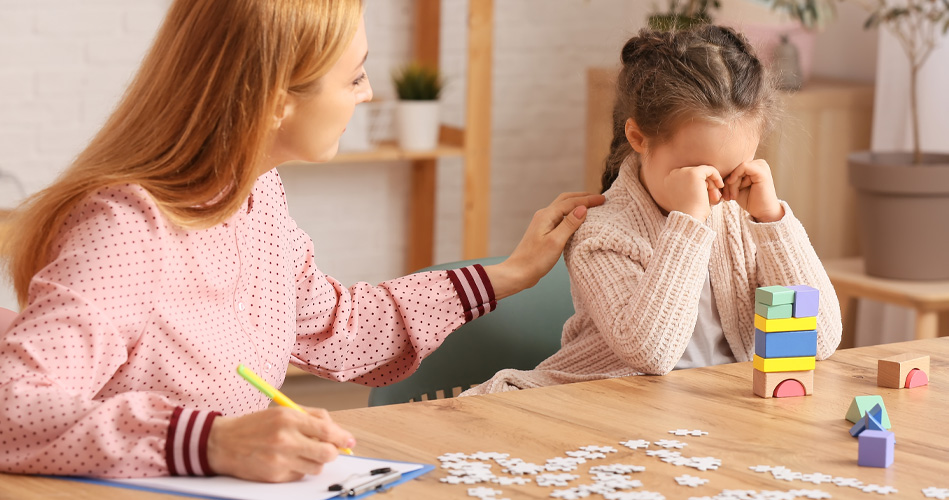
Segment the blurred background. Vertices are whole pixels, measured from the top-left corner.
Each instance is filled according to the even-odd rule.
[[[457,131],[470,125],[471,112],[490,117],[484,126],[487,156],[479,168],[487,182],[478,202],[486,215],[481,256],[505,255],[515,246],[534,212],[562,192],[595,188],[602,145],[602,121],[587,122],[609,108],[609,77],[617,69],[621,45],[646,24],[648,16],[670,8],[664,0],[495,0],[490,25],[488,75],[470,75],[469,18],[473,3],[491,0],[441,0],[433,17],[420,16],[418,9],[431,2],[412,0],[365,0],[370,54],[366,66],[376,97],[360,118],[362,137],[348,137],[342,163],[281,166],[292,216],[313,237],[319,268],[345,283],[378,282],[418,269],[411,263],[453,261],[472,256],[465,248],[466,163],[480,152],[456,148],[424,157],[433,164],[430,234],[431,250],[419,261],[409,255],[418,232],[409,227],[419,195],[417,167],[397,151],[383,160],[367,152],[396,140],[393,112],[397,97],[392,81],[393,71],[418,57],[419,33],[434,33],[438,43],[435,58],[445,85],[437,101],[440,123]],[[864,29],[867,12],[856,2],[842,2],[814,28],[806,31],[791,15],[772,9],[771,1],[723,0],[712,12],[714,21],[738,27],[768,45],[768,58],[781,34],[789,34],[805,74],[799,91],[787,91],[791,117],[763,147],[797,214],[813,214],[813,229],[804,221],[823,259],[860,255],[851,217],[854,211],[844,172],[847,148],[898,148],[906,145],[905,81],[896,77],[904,64],[898,44],[880,28]],[[104,121],[139,64],[168,7],[169,0],[0,0],[0,214],[49,183],[67,166]],[[861,301],[860,309],[849,312],[859,331],[855,343],[891,341],[912,332],[914,317],[910,311]],[[939,93],[946,79],[935,74],[949,67],[946,47],[938,49],[924,76],[938,114],[924,119],[939,122],[949,107]],[[815,158],[839,145],[829,164],[774,165],[775,159],[794,158],[793,151],[811,147]],[[944,127],[932,126],[924,137],[930,149],[949,151]],[[832,99],[844,121],[820,122],[821,99]],[[334,388],[342,407],[359,406],[363,392]],[[488,90],[486,99],[469,101],[468,86],[479,78]],[[823,189],[802,181],[815,172],[835,172]],[[0,285],[0,307],[17,308],[8,283]],[[843,213],[837,227],[818,228],[823,213]],[[900,98],[880,96],[884,89],[891,89]]]

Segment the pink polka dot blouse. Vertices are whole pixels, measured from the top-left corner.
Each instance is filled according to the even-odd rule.
[[[126,186],[105,189],[85,199],[71,214],[57,239],[54,260],[31,280],[28,305],[0,338],[0,467],[5,472],[112,477],[213,474],[206,459],[206,439],[216,415],[241,415],[265,409],[270,401],[236,374],[237,364],[244,363],[277,388],[282,384],[288,362],[322,377],[380,387],[405,377],[457,327],[497,307],[491,285],[481,266],[411,275],[374,286],[360,282],[349,289],[316,268],[312,241],[290,218],[280,178],[275,170],[261,176],[244,207],[228,221],[205,230],[185,230],[168,222],[142,187]]]

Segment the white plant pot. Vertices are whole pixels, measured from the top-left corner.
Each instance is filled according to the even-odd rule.
[[[407,150],[427,150],[434,149],[437,145],[440,124],[439,119],[439,103],[436,99],[428,101],[399,101],[397,111],[398,142],[400,147]]]

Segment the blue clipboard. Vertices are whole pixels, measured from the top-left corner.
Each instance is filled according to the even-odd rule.
[[[44,476],[49,478],[94,484],[135,490],[174,495],[185,497],[213,500],[233,500],[234,497],[202,494],[191,491],[182,491],[177,489],[133,484],[120,480],[71,476]],[[325,498],[364,499],[377,492],[386,491],[398,485],[434,470],[434,465],[399,461],[386,460],[385,463],[419,466],[417,469],[403,473],[399,479],[378,489],[372,490],[357,496],[345,496],[341,493]],[[282,484],[294,484],[292,483],[267,484],[277,489]],[[362,458],[366,460],[378,460],[361,457],[349,457],[353,458]]]

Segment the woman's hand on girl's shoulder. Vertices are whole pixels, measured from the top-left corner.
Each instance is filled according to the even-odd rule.
[[[534,285],[554,266],[561,255],[568,240],[585,220],[587,208],[602,205],[605,201],[605,196],[586,193],[562,193],[551,204],[535,213],[523,237],[509,257],[502,263],[485,267],[498,300]]]
[[[773,222],[783,219],[784,211],[777,196],[770,167],[764,159],[756,159],[741,164],[724,179],[725,185],[723,196],[725,201],[734,200],[758,222]]]

